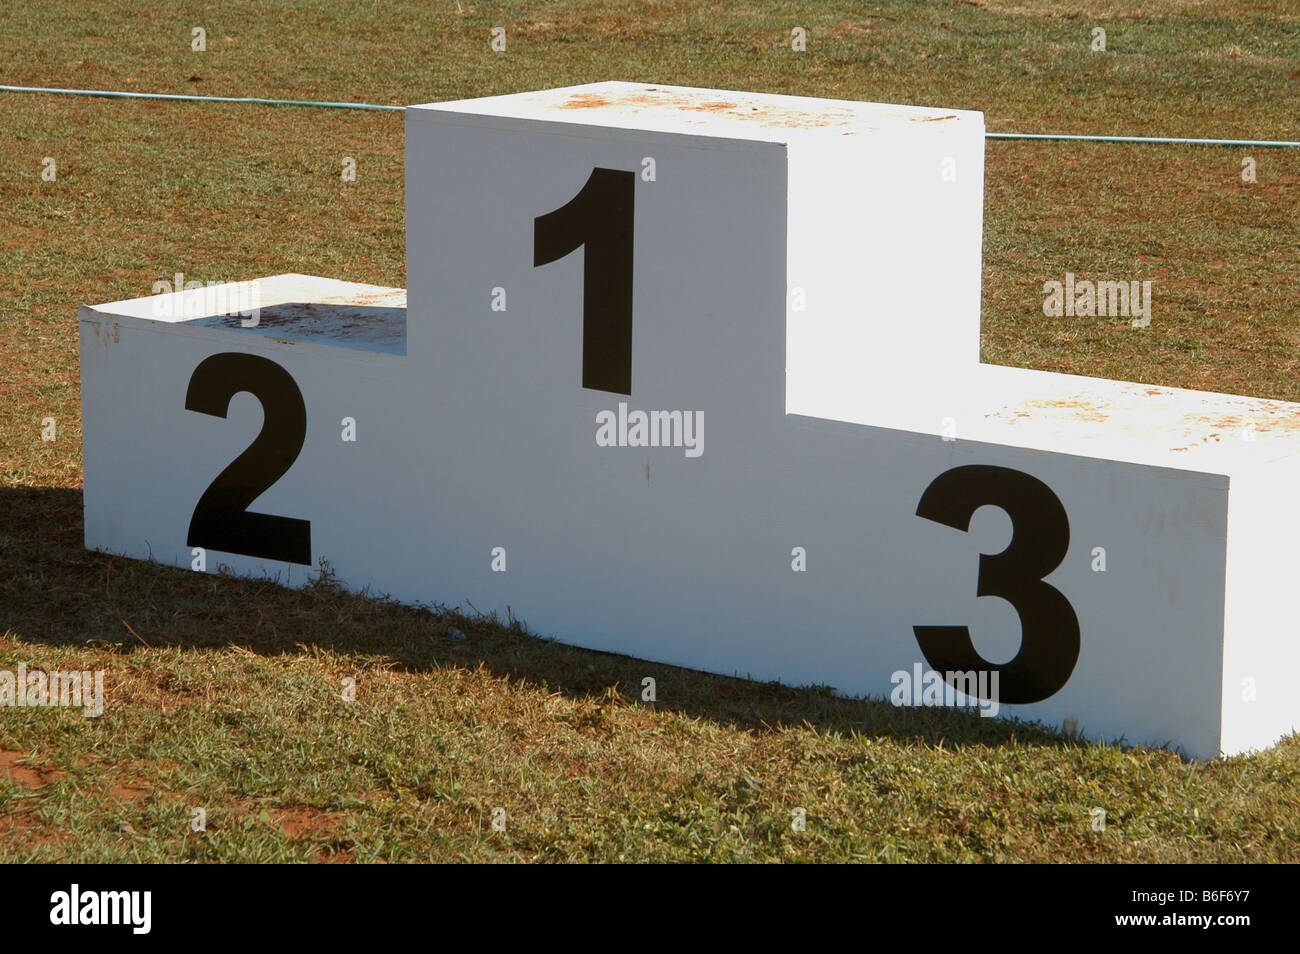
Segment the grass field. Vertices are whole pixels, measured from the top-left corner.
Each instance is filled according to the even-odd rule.
[[[146,295],[156,279],[240,280],[292,271],[404,286],[402,114],[0,94],[0,668],[105,669],[107,709],[98,720],[56,709],[0,709],[0,861],[351,860],[1300,861],[1300,739],[1249,757],[1193,764],[1171,753],[1083,743],[1052,729],[839,698],[826,689],[755,684],[564,647],[507,626],[350,595],[328,577],[302,591],[110,558],[83,550],[76,306]],[[151,14],[133,1],[0,5],[0,84],[406,104],[618,79],[984,110],[990,130],[1300,140],[1300,8],[1292,2],[1130,0],[847,3],[560,2],[493,6],[463,2],[174,2]],[[983,357],[991,362],[1300,401],[1300,316],[1293,289],[1300,260],[1300,150],[990,141],[987,152]],[[1124,319],[1044,318],[1042,284],[1069,271],[1154,281],[1153,323],[1139,334]],[[507,27],[507,53],[489,50],[489,28]],[[640,702],[642,676],[657,677],[658,703]],[[808,29],[807,52],[789,50],[793,25]],[[357,159],[357,181],[340,181],[342,157]],[[1107,52],[1089,50],[1094,26],[1107,30]],[[191,51],[192,27],[206,29],[207,52]],[[1243,157],[1256,159],[1257,181],[1242,182]],[[195,808],[206,809],[207,831],[190,830]],[[42,180],[43,158],[56,159],[57,180]],[[356,702],[340,699],[346,677],[356,679]],[[793,809],[806,810],[806,831],[791,830]],[[1105,809],[1106,830],[1093,831],[1092,809]],[[494,808],[506,809],[505,831],[492,829]]]

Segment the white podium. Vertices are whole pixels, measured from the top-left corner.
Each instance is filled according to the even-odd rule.
[[[983,122],[978,113],[616,83],[414,107],[407,112],[408,309],[403,291],[292,275],[259,280],[262,315],[254,328],[228,313],[161,308],[155,297],[81,309],[86,546],[189,568],[202,547],[206,563],[299,585],[322,559],[348,584],[405,599],[512,613],[540,635],[666,663],[889,698],[899,673],[994,674],[1000,712],[1057,724],[1073,718],[1088,737],[1172,745],[1201,758],[1268,745],[1300,723],[1287,675],[1300,658],[1290,619],[1288,540],[1299,530],[1300,405],[980,365],[978,361]]]

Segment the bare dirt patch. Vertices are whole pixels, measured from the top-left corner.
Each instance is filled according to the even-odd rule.
[[[64,776],[66,773],[60,770],[25,765],[19,763],[29,757],[25,753],[0,748],[0,774],[20,786],[29,789],[37,789]]]

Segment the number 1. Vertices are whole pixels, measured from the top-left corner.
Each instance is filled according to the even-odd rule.
[[[582,373],[582,388],[631,395],[633,244],[635,173],[596,167],[581,190],[566,205],[534,219],[534,268],[563,258],[581,246],[584,250]]]

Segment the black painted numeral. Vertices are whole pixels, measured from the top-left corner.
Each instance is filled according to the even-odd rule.
[[[255,440],[215,479],[198,501],[189,527],[187,545],[248,556],[311,565],[310,521],[247,511],[249,506],[291,468],[303,446],[306,430],[306,411],[302,394],[291,376],[281,366],[263,357],[238,353],[220,353],[204,359],[195,370],[188,385],[185,409],[225,419],[231,398],[242,390],[254,394],[264,409],[264,425]]]
[[[1022,624],[1021,647],[1014,658],[1001,666],[988,663],[975,649],[967,626],[914,626],[915,636],[930,667],[939,673],[979,671],[999,672],[999,703],[1022,704],[1045,700],[1063,687],[1073,671],[1081,649],[1078,618],[1064,595],[1042,579],[1062,563],[1069,546],[1069,522],[1061,501],[1045,483],[1023,472],[985,464],[956,467],[938,476],[923,493],[916,514],[966,533],[973,513],[984,504],[1000,507],[1012,519],[1013,537],[1006,549],[997,555],[981,554],[976,595],[1003,597],[1015,607]]]
[[[634,206],[635,173],[596,167],[581,190],[566,205],[534,219],[534,267],[545,265],[564,257],[580,247],[584,247],[583,298],[582,388],[631,395]]]

